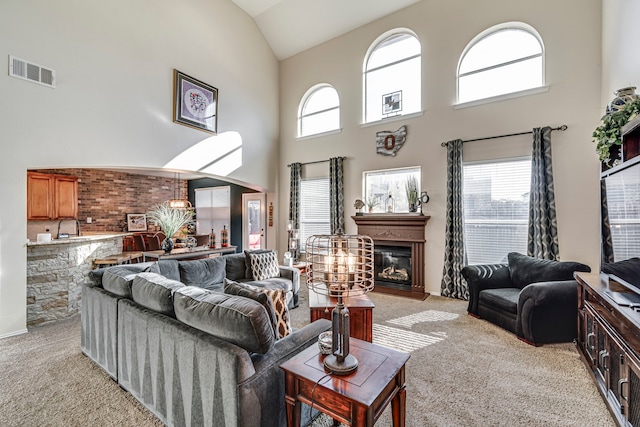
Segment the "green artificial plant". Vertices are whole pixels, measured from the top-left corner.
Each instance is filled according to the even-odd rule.
[[[408,176],[405,183],[405,187],[408,204],[415,206],[417,203],[419,196],[418,186],[418,182],[415,176]]]
[[[611,147],[615,145],[622,146],[621,128],[640,113],[640,98],[626,104],[619,110],[601,117],[601,123],[594,131],[592,135],[600,161],[609,166],[612,159],[610,158],[611,152]]]
[[[176,208],[170,206],[167,201],[163,203],[153,206],[147,213],[147,217],[161,228],[167,239],[173,236],[184,227],[192,220],[192,209]]]

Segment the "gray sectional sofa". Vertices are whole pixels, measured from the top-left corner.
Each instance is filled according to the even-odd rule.
[[[284,376],[278,365],[316,342],[318,334],[331,328],[330,321],[318,320],[279,339],[265,306],[254,299],[225,294],[222,282],[233,277],[259,287],[284,287],[290,295],[289,306],[296,306],[300,279],[294,275],[298,283],[286,283],[286,278],[271,278],[264,281],[251,281],[244,272],[240,278],[240,260],[245,254],[220,257],[223,261],[203,260],[149,263],[110,267],[90,272],[91,280],[83,284],[81,317],[82,321],[81,351],[105,370],[108,374],[168,426],[282,426],[287,424],[284,396]],[[308,421],[312,414],[306,409],[302,416]],[[226,264],[220,283],[221,264]]]

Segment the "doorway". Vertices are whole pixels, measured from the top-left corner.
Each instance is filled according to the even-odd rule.
[[[267,248],[265,229],[266,221],[266,193],[242,193],[243,207],[242,211],[243,223],[243,247],[250,250],[255,249],[263,249]]]

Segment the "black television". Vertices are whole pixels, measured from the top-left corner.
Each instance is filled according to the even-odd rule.
[[[636,157],[601,173],[601,241],[602,245],[601,258],[601,271],[610,275],[610,279],[628,288],[632,291],[640,294],[640,157]]]

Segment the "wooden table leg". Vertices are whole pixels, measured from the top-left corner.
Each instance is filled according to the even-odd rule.
[[[301,402],[296,399],[298,392],[297,388],[298,384],[295,376],[285,372],[285,401],[286,405],[287,427],[299,427],[301,424]]]
[[[406,420],[406,389],[404,385],[403,385],[394,397],[391,403],[392,405],[392,409],[393,427],[404,427]]]

